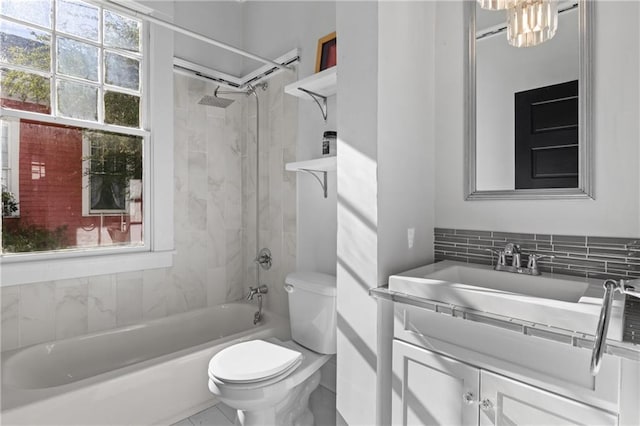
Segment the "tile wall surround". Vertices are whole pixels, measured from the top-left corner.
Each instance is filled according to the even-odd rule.
[[[501,249],[508,242],[519,244],[523,253],[533,253],[553,255],[554,259],[543,259],[539,261],[541,271],[598,279],[633,279],[640,278],[640,252],[639,237],[609,237],[516,233],[494,231],[434,228],[434,249],[436,261],[449,260],[489,265],[495,265],[495,256],[485,249],[490,248]],[[625,305],[626,322],[623,340],[640,344],[640,301],[628,296]],[[523,254],[522,261],[525,266],[529,256]]]
[[[215,85],[176,74],[174,82],[175,100],[174,119],[175,123],[174,178],[176,255],[173,268],[107,275],[6,287],[1,288],[2,331],[1,350],[8,350],[37,343],[71,337],[137,323],[241,299],[251,285],[255,285],[255,187],[255,108],[251,97],[234,96],[235,102],[225,109],[197,105],[201,97],[214,91]],[[266,92],[260,91],[261,220],[260,225],[261,246],[268,246],[274,254],[274,268],[261,274],[261,282],[269,285],[270,291],[266,298],[267,307],[284,315],[289,314],[286,295],[281,284],[287,273],[295,269],[296,213],[296,177],[284,169],[284,163],[296,159],[297,102],[294,97],[283,97],[283,86],[296,79],[295,73],[283,73],[273,77]]]

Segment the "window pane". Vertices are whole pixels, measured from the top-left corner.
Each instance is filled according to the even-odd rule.
[[[140,97],[132,95],[110,91],[104,93],[105,113],[105,123],[140,128],[140,123],[139,117],[140,113]]]
[[[68,81],[62,80],[58,82],[57,90],[58,102],[58,110],[59,114],[65,117],[97,121],[97,88],[90,86]]]
[[[95,7],[79,1],[65,0],[60,0],[57,2],[56,17],[56,29],[61,31],[95,41],[98,41],[99,31],[99,10]]]
[[[131,182],[140,183],[142,179],[142,138],[138,137],[95,131],[85,131],[84,137],[88,140],[90,148],[89,167],[85,171],[89,176],[90,200],[90,213],[109,212],[120,212],[124,210],[130,197],[139,198],[139,188],[131,188]]]
[[[69,127],[22,121],[20,125],[19,167],[20,217],[3,216],[2,248],[4,253],[31,252],[119,245],[132,246],[142,246],[142,137],[125,136],[73,127]],[[90,205],[101,208],[102,212],[92,212],[86,211]]]
[[[105,52],[105,62],[106,72],[105,81],[106,83],[130,89],[139,90],[139,66],[140,64],[138,60],[126,57],[109,52]]]
[[[25,26],[17,24],[4,20],[0,20],[0,60],[7,63],[36,69],[46,71],[50,71],[50,34]]]
[[[94,81],[98,81],[98,62],[99,48],[88,44],[65,38],[59,38],[57,52],[58,72],[72,76]]]
[[[22,0],[2,0],[0,3],[0,13],[20,20],[40,25],[44,27],[51,28],[51,0],[32,0],[28,1]]]
[[[3,107],[49,114],[51,110],[50,105],[50,79],[35,74],[4,68],[0,70],[1,104]]]
[[[136,21],[106,10],[104,12],[104,42],[105,46],[119,48],[136,52],[140,51],[140,23]]]

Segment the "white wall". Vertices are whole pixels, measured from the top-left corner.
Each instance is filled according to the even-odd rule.
[[[263,57],[274,58],[283,54],[294,48],[300,48],[302,60],[298,67],[300,78],[313,74],[315,69],[316,51],[318,39],[330,33],[335,31],[335,2],[330,0],[322,1],[257,1],[245,1],[244,29],[245,27],[244,44],[246,49]],[[255,66],[249,62],[245,64],[245,72],[254,70]]]
[[[176,1],[174,23],[180,26],[238,48],[243,48],[244,33],[242,24],[244,7],[243,2],[229,1]],[[238,77],[243,75],[242,70],[244,58],[238,55],[175,32],[174,42],[175,46],[175,56]],[[256,63],[252,69],[258,68],[261,64]]]
[[[393,382],[389,376],[391,356],[388,343],[391,322],[378,321],[377,303],[368,295],[369,289],[386,283],[390,274],[431,261],[433,256],[434,192],[434,34],[435,4],[430,2],[366,2],[341,3],[337,4],[337,28],[339,36],[338,63],[338,136],[338,334],[337,408],[342,422],[352,425],[389,424],[389,401]],[[410,227],[415,230],[414,246],[408,248],[407,231]]]
[[[381,2],[379,10],[378,113],[378,226],[379,255],[378,272],[380,285],[386,284],[388,276],[426,263],[433,258],[433,240],[435,181],[435,134],[433,126],[435,102],[434,71],[434,22],[435,6],[433,2],[422,4],[411,2]],[[414,233],[413,244],[409,246],[408,235],[410,231]]]
[[[298,217],[298,248],[297,269],[302,270],[311,270],[336,275],[337,197],[337,178],[335,172],[329,172],[327,177],[328,197],[323,199],[321,187],[313,177],[305,173],[297,173],[298,189],[297,193]],[[306,120],[299,120],[298,152],[297,159],[302,160],[320,157],[323,132],[327,130],[337,130],[336,124],[337,108],[336,95],[328,98],[328,118],[326,123],[323,122],[319,109],[313,101],[299,101],[299,109],[300,117],[306,116]]]
[[[338,117],[338,165],[337,170],[338,188],[337,283],[338,327],[337,350],[337,408],[339,422],[354,425],[375,425],[377,350],[376,302],[368,296],[368,290],[378,284],[378,250],[377,147],[378,133],[376,124],[378,116],[378,5],[373,2],[338,2],[336,11],[338,40],[338,65],[339,69],[338,88],[340,113]]]
[[[438,227],[567,234],[618,236],[640,235],[640,170],[638,166],[640,130],[638,118],[640,114],[639,49],[640,33],[637,25],[640,5],[636,2],[593,2],[594,12],[593,121],[595,149],[595,200],[503,201],[463,201],[464,95],[463,18],[461,2],[442,2],[437,4],[436,87],[436,142],[436,223]]]
[[[558,31],[553,39],[532,48],[515,48],[509,45],[504,32],[478,40],[476,46],[476,103],[477,189],[482,190],[513,190],[515,186],[515,116],[514,93],[578,79],[579,72],[578,19],[578,9],[573,9],[559,15]],[[505,12],[494,12],[502,15]]]

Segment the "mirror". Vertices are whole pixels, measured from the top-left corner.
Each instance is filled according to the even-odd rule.
[[[490,199],[515,199],[592,198],[591,112],[590,55],[590,1],[579,0],[571,2],[560,2],[558,6],[558,30],[552,39],[533,47],[517,48],[509,45],[506,36],[506,11],[489,11],[481,9],[476,2],[465,2],[468,42],[468,64],[465,160],[465,196],[467,200]]]

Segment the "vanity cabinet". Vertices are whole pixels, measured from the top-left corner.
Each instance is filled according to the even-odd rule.
[[[484,426],[503,425],[558,425],[563,424],[618,425],[618,415],[477,367],[399,340],[393,340],[393,377],[399,380],[392,394],[392,420],[394,425],[480,425]]]
[[[393,378],[401,380],[394,387],[392,401],[393,425],[478,425],[478,406],[474,402],[479,394],[480,370],[464,363],[394,339],[393,346]]]
[[[470,321],[465,317],[455,315],[444,307],[433,310],[407,303],[394,302],[391,386],[391,416],[393,425],[558,425],[563,424],[606,425],[640,425],[640,361],[605,355],[598,376],[592,377],[589,369],[591,350],[570,345],[563,341],[537,337],[496,326],[489,319],[484,322]],[[538,325],[536,335],[543,336],[545,331]]]

